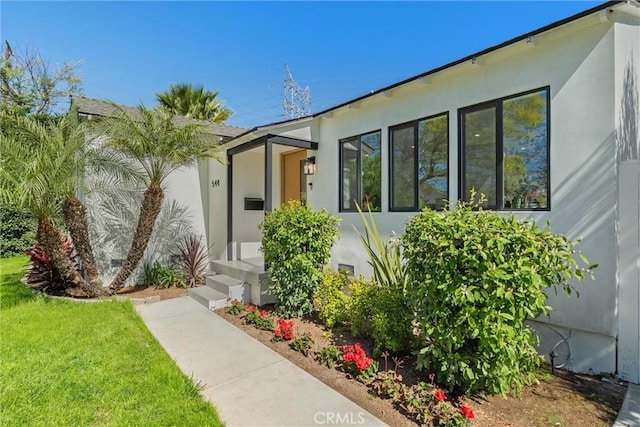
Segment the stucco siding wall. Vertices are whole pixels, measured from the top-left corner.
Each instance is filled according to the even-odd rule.
[[[636,383],[640,382],[640,132],[640,18],[623,15],[615,25],[615,101],[616,139],[618,166],[617,252],[618,266],[618,373],[621,378]]]
[[[568,298],[563,294],[549,293],[549,304],[555,308],[549,319],[539,320],[602,336],[598,341],[607,343],[601,353],[577,369],[613,372],[615,368],[616,302],[615,210],[616,202],[614,95],[614,33],[612,23],[592,19],[569,28],[560,28],[539,37],[534,48],[524,42],[478,59],[479,65],[467,63],[432,77],[429,84],[415,82],[394,90],[389,97],[377,95],[350,109],[343,108],[327,118],[319,118],[320,147],[317,155],[318,174],[313,178],[317,183],[308,199],[317,208],[324,207],[342,217],[341,239],[332,252],[332,262],[354,265],[357,273],[370,274],[366,256],[351,225],[361,226],[358,214],[338,212],[339,139],[380,129],[382,138],[382,212],[374,215],[378,225],[384,233],[402,233],[404,224],[411,214],[388,212],[389,165],[388,127],[411,120],[449,111],[450,124],[449,199],[458,199],[458,109],[497,98],[546,86],[550,86],[551,184],[551,212],[517,213],[519,217],[535,219],[542,227],[548,219],[554,232],[565,234],[571,239],[582,238],[583,242],[578,246],[592,262],[599,263],[594,280],[582,285],[576,282],[581,298]]]
[[[193,233],[202,236],[206,238],[205,216],[204,209],[205,205],[202,196],[201,187],[201,183],[198,166],[193,166],[179,169],[173,172],[169,175],[165,189],[165,198],[168,200],[174,200],[183,206],[187,207],[189,211],[188,215],[192,226]]]
[[[227,177],[226,154],[225,157],[225,165],[212,159],[208,160],[208,201],[207,205],[208,217],[208,242],[209,246],[213,245],[211,249],[210,255],[212,259],[220,259],[226,256],[227,228]]]
[[[247,197],[264,199],[264,155],[262,151],[248,151],[234,156],[233,177],[233,192],[231,195],[233,202],[233,241],[242,242],[256,242],[261,240],[261,234],[258,229],[258,225],[262,222],[264,215],[264,211],[253,211],[244,209],[244,198]]]

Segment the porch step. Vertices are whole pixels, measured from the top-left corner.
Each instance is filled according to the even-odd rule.
[[[239,260],[216,260],[210,262],[210,271],[219,274],[211,275],[207,278],[207,286],[227,294],[233,299],[236,299],[261,306],[265,304],[270,304],[275,301],[274,297],[268,291],[269,286],[268,277],[268,273],[264,271],[264,260],[262,256],[255,258],[247,258]]]
[[[210,262],[210,270],[214,271],[220,275],[225,275],[241,281],[246,282],[252,285],[259,286],[261,281],[268,276],[264,270],[264,266],[261,258],[258,259],[238,260],[227,261],[223,260],[218,260]]]
[[[188,291],[188,295],[195,300],[209,309],[212,310],[225,307],[230,304],[228,300],[229,296],[222,293],[214,289],[207,286],[201,286],[203,287],[191,288]]]
[[[223,274],[207,275],[206,282],[207,287],[211,288],[229,297],[233,300],[238,300],[247,303],[250,299],[250,285],[243,281]]]

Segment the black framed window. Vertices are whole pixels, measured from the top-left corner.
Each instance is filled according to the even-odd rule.
[[[448,196],[448,160],[449,154],[448,145],[449,135],[448,128],[449,124],[448,113],[426,118],[398,125],[390,128],[390,211],[416,211],[426,207],[434,209],[442,209]]]
[[[339,141],[340,153],[340,211],[357,211],[356,203],[366,210],[368,208],[372,211],[381,211],[381,131],[376,131],[344,139]]]
[[[465,200],[470,199],[470,192],[473,188],[478,194],[483,193],[487,198],[485,207],[500,210],[546,210],[550,209],[549,150],[549,88],[547,87],[465,108],[459,110],[460,142],[460,197]]]

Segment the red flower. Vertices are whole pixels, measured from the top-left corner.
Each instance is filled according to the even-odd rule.
[[[276,338],[282,338],[285,340],[289,340],[293,339],[294,334],[293,333],[293,320],[287,321],[279,317],[276,322],[277,324],[274,333]]]
[[[260,317],[263,318],[267,315],[267,312],[265,310],[261,310],[260,313]]]
[[[257,308],[256,306],[252,306],[251,308],[251,312],[254,313],[256,313],[257,309]]]
[[[472,409],[469,407],[465,405],[463,405],[462,407],[461,405],[460,411],[464,417],[468,419],[472,419],[474,418],[474,414]]]
[[[248,311],[251,309],[251,305],[252,304],[248,303],[246,304],[245,305],[245,310]]]
[[[345,363],[351,363],[360,371],[364,371],[373,363],[372,359],[367,357],[366,353],[359,343],[355,343],[354,345],[347,345],[343,346],[343,359]]]
[[[434,392],[434,398],[437,400],[435,401],[441,402],[445,400],[446,398],[444,391],[440,390],[436,390],[435,394]]]

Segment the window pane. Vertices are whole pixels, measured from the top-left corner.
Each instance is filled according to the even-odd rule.
[[[368,208],[372,211],[380,211],[381,209],[381,134],[380,131],[365,135],[360,138],[362,181],[362,210]]]
[[[535,93],[503,101],[503,208],[518,208],[531,209],[547,207],[547,173],[547,131],[548,127],[547,118],[547,101],[546,90]]]
[[[416,182],[415,175],[414,137],[414,126],[393,129],[391,133],[391,157],[392,155],[391,199],[392,209],[415,208],[417,204],[415,200],[415,193],[414,191]]]
[[[469,200],[471,188],[475,190],[479,197],[481,193],[486,196],[488,207],[496,207],[496,111],[495,107],[485,109],[464,114],[464,124],[465,172],[463,190],[465,194],[461,195],[464,200]]]
[[[419,162],[418,167],[419,189],[419,208],[428,207],[434,209],[441,209],[447,196],[448,186],[448,122],[447,115],[418,122],[418,152]]]
[[[342,204],[341,208],[345,210],[356,210],[355,202],[358,200],[358,159],[357,155],[358,151],[358,142],[356,138],[341,142],[342,176]]]

